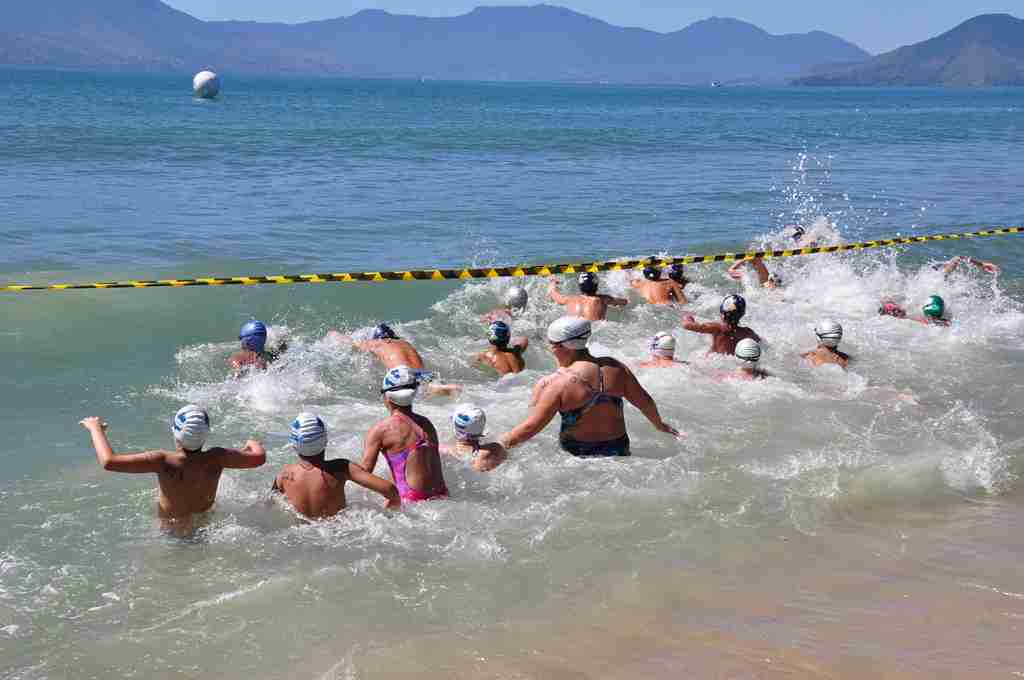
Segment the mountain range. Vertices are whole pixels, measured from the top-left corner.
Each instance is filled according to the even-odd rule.
[[[227,73],[296,73],[388,78],[696,84],[710,81],[777,84],[805,74],[822,72],[820,64],[861,62],[871,57],[864,50],[835,36],[819,31],[775,36],[751,24],[730,18],[709,18],[669,34],[616,26],[567,9],[548,5],[477,8],[462,16],[435,18],[391,14],[380,10],[365,10],[348,17],[297,24],[201,21],[158,0],[16,0],[4,9],[0,33],[0,65],[135,70],[193,71],[208,67]]]
[[[1024,85],[1024,21],[1007,14],[988,14],[977,16],[934,38],[877,56],[863,63],[816,69],[814,73],[793,82],[802,85],[854,86],[859,85],[884,86],[991,86]]]

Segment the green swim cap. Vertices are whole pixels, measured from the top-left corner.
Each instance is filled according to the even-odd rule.
[[[944,301],[939,295],[932,295],[928,298],[928,302],[923,306],[922,310],[925,315],[932,318],[939,319],[943,317],[944,311]]]

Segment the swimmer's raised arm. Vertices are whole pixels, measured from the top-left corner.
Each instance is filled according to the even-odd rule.
[[[712,322],[698,322],[692,314],[688,314],[682,317],[682,325],[684,329],[699,333],[710,334],[722,333],[728,331],[721,322],[714,321]]]
[[[165,460],[165,455],[163,451],[152,451],[137,453],[116,454],[112,449],[106,435],[107,424],[98,417],[87,417],[79,422],[90,433],[97,460],[104,470],[126,473],[156,473],[161,470]]]
[[[553,275],[548,278],[548,290],[550,298],[557,304],[565,305],[569,302],[569,298],[563,295],[558,289],[559,282],[556,276]]]
[[[393,483],[369,472],[359,465],[347,460],[347,476],[349,480],[380,495],[386,499],[385,507],[392,509],[399,508],[401,504],[400,497],[397,489]]]
[[[242,449],[232,449],[220,447],[215,447],[207,451],[208,455],[225,468],[234,469],[248,469],[262,466],[266,461],[266,453],[262,443],[257,440],[248,440]]]

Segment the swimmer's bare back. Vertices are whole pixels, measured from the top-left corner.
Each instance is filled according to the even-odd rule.
[[[388,339],[386,340],[369,340],[352,343],[354,347],[374,354],[384,365],[387,370],[403,365],[413,369],[424,369],[424,363],[422,358],[415,348],[407,341],[403,339]]]
[[[88,417],[80,422],[90,433],[98,462],[105,470],[130,474],[153,473],[157,475],[159,492],[158,515],[165,519],[184,520],[196,513],[204,512],[213,507],[222,471],[227,468],[238,469],[259,467],[266,462],[265,449],[259,441],[249,440],[241,450],[217,447],[193,452],[156,450],[134,453],[114,454],[106,435],[107,424],[97,417]]]

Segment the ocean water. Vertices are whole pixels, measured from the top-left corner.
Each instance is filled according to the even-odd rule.
[[[273,678],[992,677],[1024,676],[1024,490],[1022,236],[771,262],[788,283],[780,294],[748,289],[748,324],[765,337],[768,380],[755,384],[714,381],[729,360],[705,358],[706,339],[681,330],[678,310],[632,305],[595,327],[592,351],[638,363],[656,331],[674,332],[686,369],[637,372],[667,419],[689,434],[679,442],[654,432],[636,411],[626,408],[635,456],[622,460],[577,461],[557,450],[555,424],[486,476],[446,459],[451,499],[384,512],[376,498],[350,487],[350,509],[330,522],[302,523],[270,497],[269,486],[284,462],[286,425],[299,410],[317,410],[330,427],[329,455],[358,458],[363,434],[384,412],[375,389],[383,371],[370,360],[323,339],[330,328],[359,332],[387,320],[420,348],[428,364],[487,410],[490,433],[501,433],[524,417],[532,384],[554,367],[541,338],[558,311],[532,279],[530,312],[514,329],[534,339],[525,374],[502,382],[470,362],[485,343],[479,316],[499,303],[510,281],[209,288],[2,294],[0,416],[0,678]],[[45,282],[556,262],[660,253],[709,253],[784,242],[785,224],[801,223],[826,243],[1022,224],[1024,90],[762,90],[235,78],[227,73],[218,101],[192,99],[187,77],[0,71],[0,281]],[[154,524],[154,479],[99,470],[80,417],[102,415],[118,451],[169,447],[169,415],[187,401],[206,405],[213,419],[212,443],[235,445],[254,435],[267,442],[269,462],[263,469],[225,472],[215,510],[191,539],[170,538]],[[225,365],[240,323],[262,317],[292,348],[265,374],[229,380]],[[851,370],[809,369],[797,356],[814,345],[813,323],[826,315],[843,323]],[[916,305],[933,292],[945,297],[955,324],[942,331],[875,315],[882,295]],[[720,266],[692,267],[693,314],[713,318],[723,295],[740,290]],[[997,262],[999,277],[968,269],[944,278],[929,265],[959,253]],[[452,400],[423,399],[418,406],[449,440]],[[630,296],[626,272],[601,275],[604,290]]]

